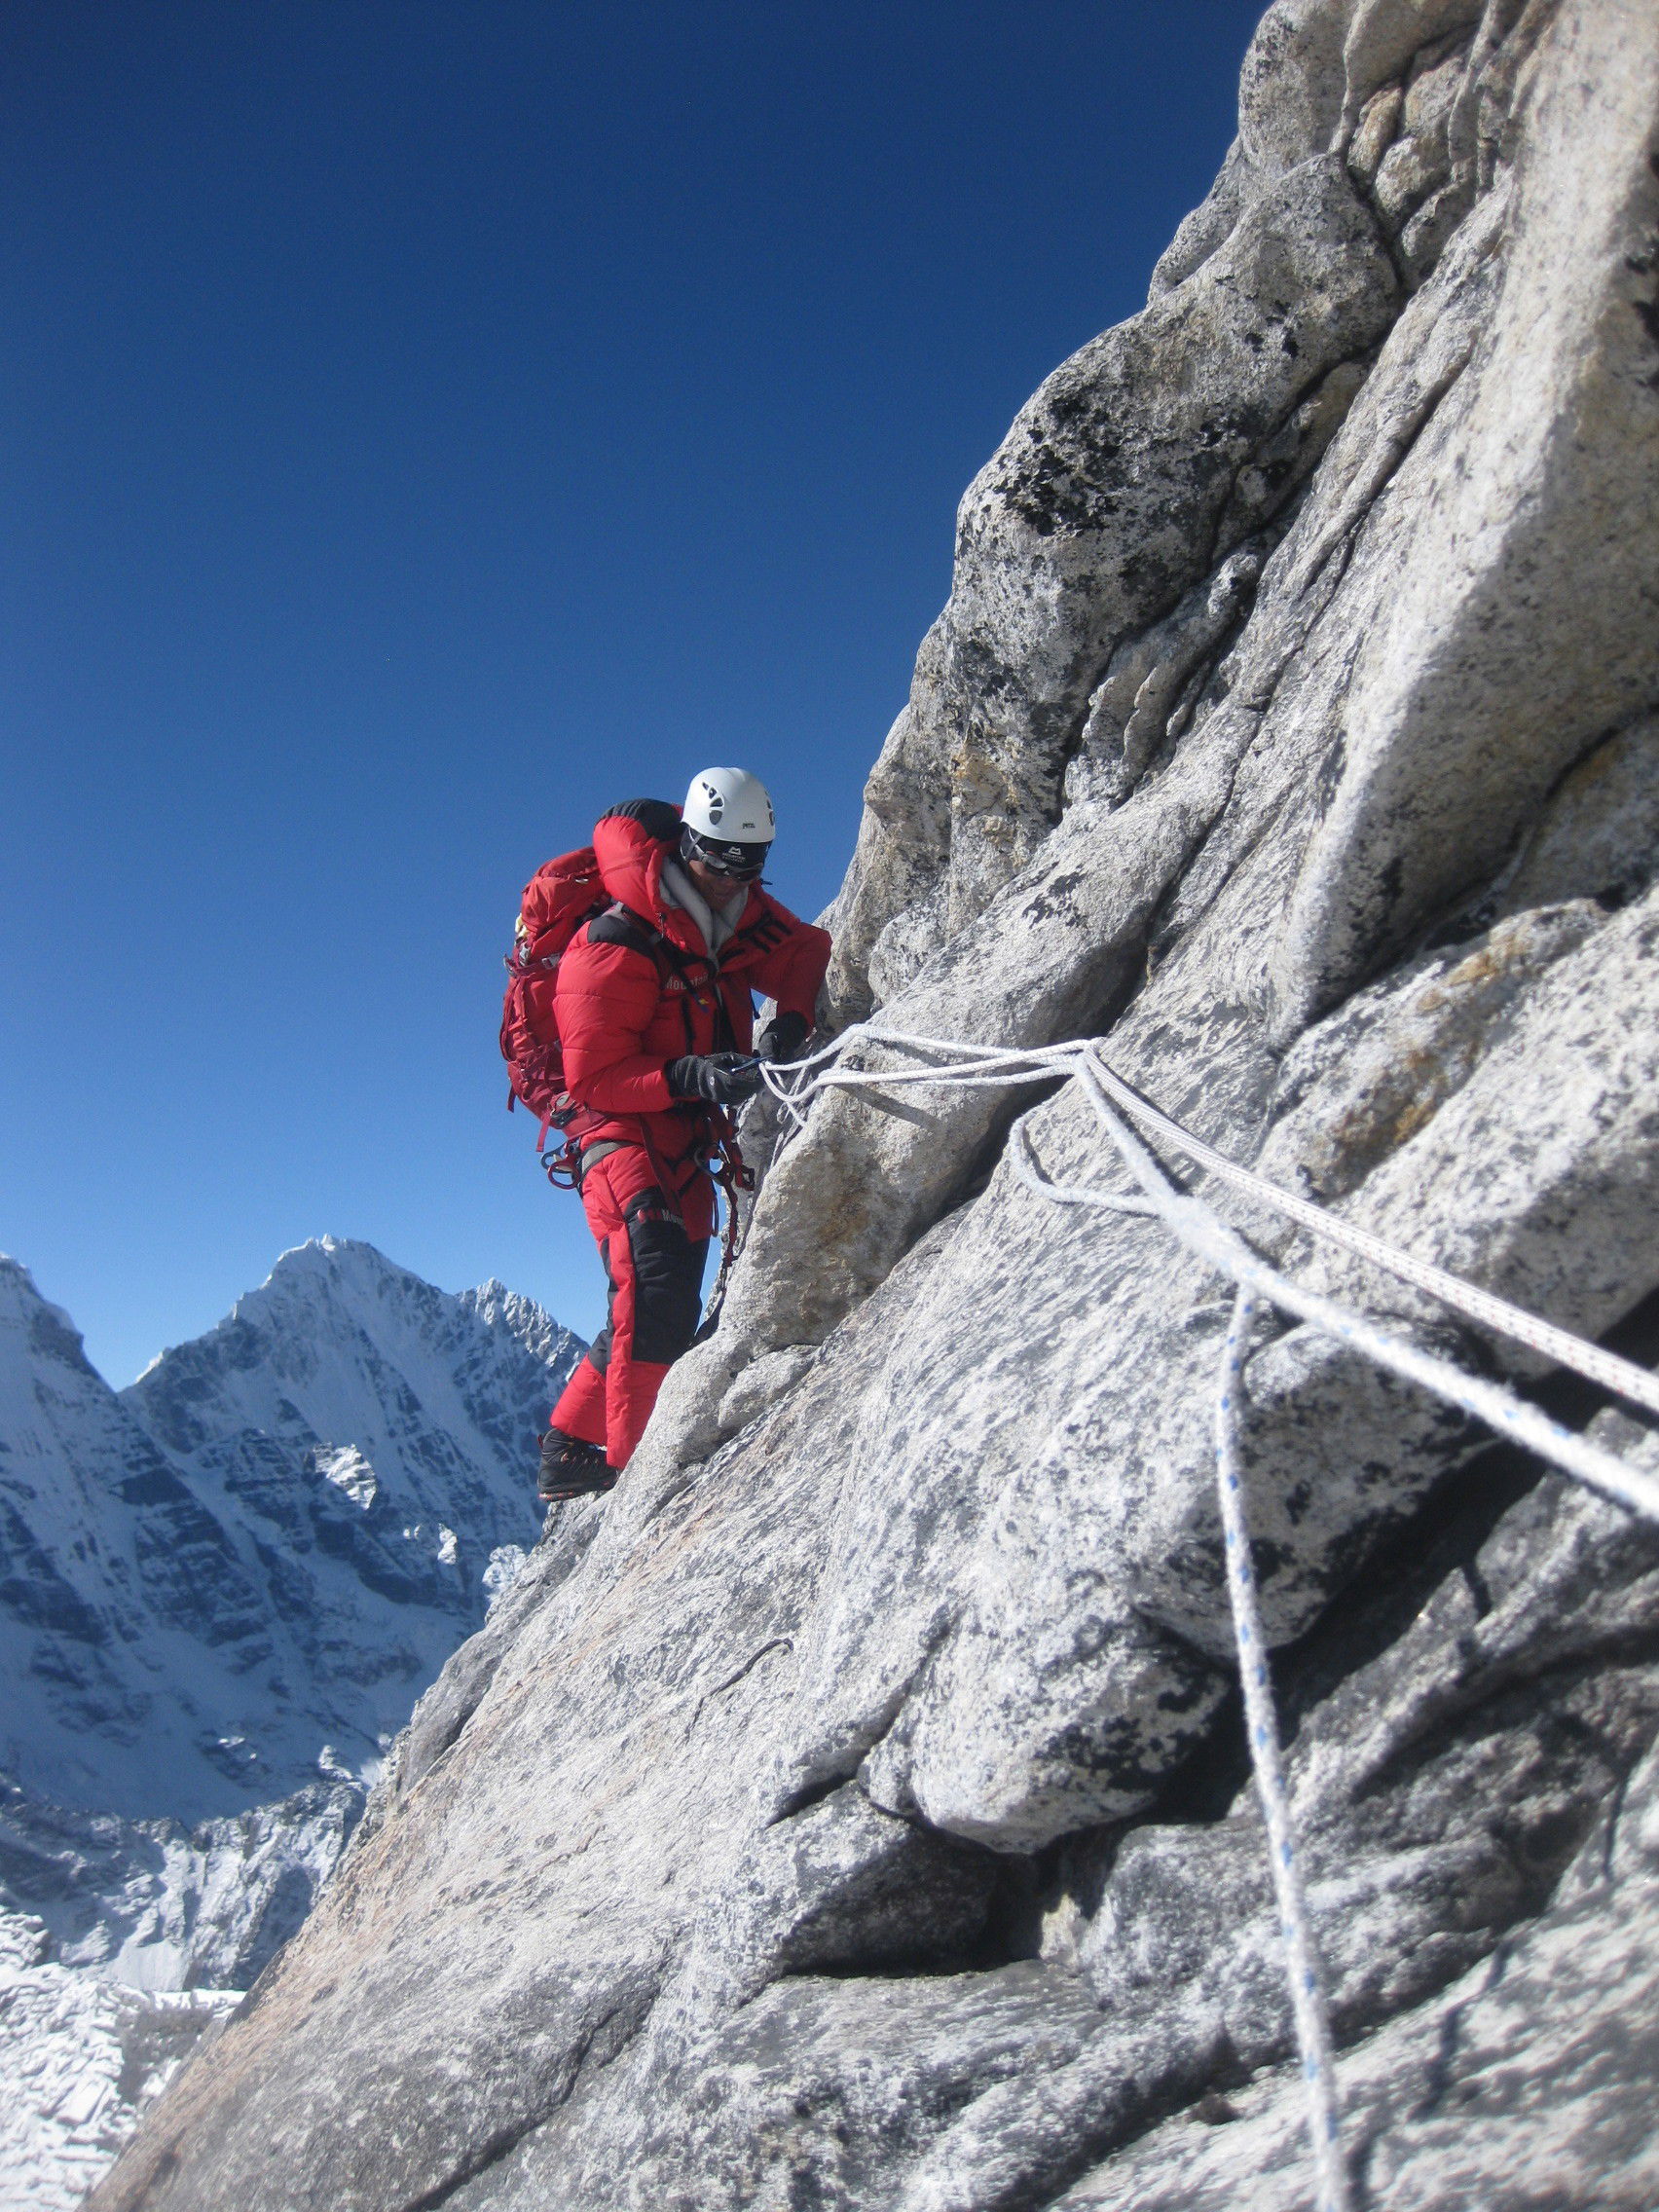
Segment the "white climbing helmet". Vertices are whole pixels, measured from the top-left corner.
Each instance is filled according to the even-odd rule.
[[[730,844],[769,845],[775,836],[775,823],[769,794],[757,778],[738,768],[713,767],[700,772],[691,782],[683,809],[683,823],[702,839]]]

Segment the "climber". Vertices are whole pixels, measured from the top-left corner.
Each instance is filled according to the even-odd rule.
[[[713,767],[694,778],[683,808],[642,798],[612,808],[595,827],[593,846],[604,890],[615,902],[577,932],[559,963],[555,997],[567,1090],[579,1112],[571,1124],[578,1190],[608,1278],[608,1321],[556,1404],[540,1454],[540,1496],[553,1500],[611,1489],[645,1427],[669,1365],[689,1347],[699,1322],[704,1263],[715,1223],[715,1186],[705,1162],[731,1127],[728,1113],[759,1088],[758,1060],[791,1061],[804,1051],[831,947],[828,934],[799,920],[760,886],[776,828],[768,793],[756,778],[741,770]],[[755,1040],[752,989],[775,999],[776,1012]]]

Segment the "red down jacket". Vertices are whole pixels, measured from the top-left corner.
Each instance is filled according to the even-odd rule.
[[[810,1023],[832,945],[829,934],[798,919],[758,885],[750,887],[745,906],[717,963],[710,960],[696,921],[663,900],[660,875],[675,847],[653,836],[630,811],[607,815],[595,827],[593,844],[608,895],[666,938],[677,959],[606,939],[608,916],[601,916],[578,932],[559,964],[556,1000],[566,1084],[572,1098],[594,1118],[579,1126],[582,1143],[649,1141],[665,1163],[676,1164],[691,1153],[701,1124],[700,1109],[672,1101],[664,1071],[668,1062],[683,1055],[752,1049],[754,1025],[751,992],[760,992]]]

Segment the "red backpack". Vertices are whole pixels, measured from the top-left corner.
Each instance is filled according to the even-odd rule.
[[[509,1073],[509,1111],[521,1100],[539,1120],[538,1146],[545,1145],[548,1128],[569,1109],[554,999],[559,960],[581,925],[610,905],[592,846],[561,855],[545,864],[526,886],[513,949],[504,962],[510,976],[503,1002],[499,1043]]]

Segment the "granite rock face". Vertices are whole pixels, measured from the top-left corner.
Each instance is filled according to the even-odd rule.
[[[216,2044],[176,2082],[92,2203],[153,2212],[813,2206],[867,2212],[1018,2212],[1053,2204],[1297,2204],[1308,2197],[1261,1825],[1241,1744],[1208,1423],[1228,1297],[1155,1221],[1049,1207],[1003,1158],[1012,1093],[883,1089],[822,1096],[771,1161],[718,1334],[676,1367],[638,1455],[610,1499],[560,1511],[513,1590],[425,1697],[324,1900]],[[1054,372],[963,500],[955,585],[869,786],[866,828],[837,908],[832,1008],[922,1037],[1024,1044],[1098,1034],[1120,1071],[1212,1143],[1426,1258],[1651,1363],[1659,1284],[1659,37],[1647,0],[1275,0],[1244,67],[1238,143],[1155,274],[1147,311]],[[1651,2201],[1654,1745],[1659,1736],[1659,1537],[1309,1328],[1263,1317],[1246,1362],[1248,1506],[1359,2170],[1379,2202],[1537,2208]],[[1275,1262],[1656,1465],[1646,1426],[1257,1208],[1206,1193]],[[1110,1187],[1116,1170],[1072,1088],[1043,1098],[1030,1131],[1050,1175]],[[851,1056],[892,1070],[916,1053],[863,1039]]]

